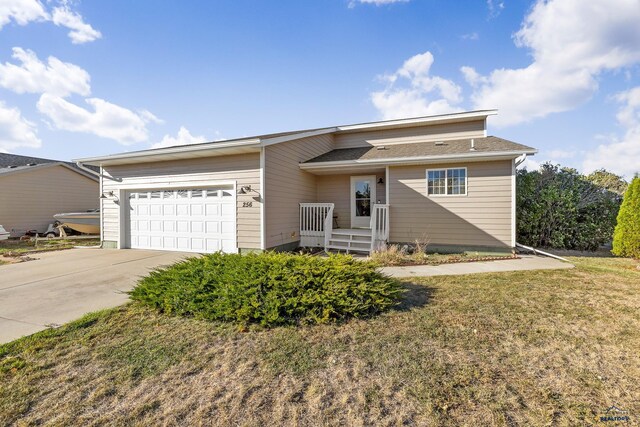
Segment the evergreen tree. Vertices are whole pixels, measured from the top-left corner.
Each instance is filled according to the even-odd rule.
[[[640,177],[636,176],[631,183],[625,193],[621,207],[617,217],[617,224],[614,232],[614,236],[612,254],[619,256],[632,257],[640,260]]]

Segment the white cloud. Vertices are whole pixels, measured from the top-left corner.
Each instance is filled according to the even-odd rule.
[[[525,169],[525,168],[529,171],[535,171],[539,170],[542,163],[532,159],[529,155],[519,166],[518,164],[518,169]]]
[[[472,33],[463,34],[463,35],[459,37],[464,40],[470,40],[475,41],[479,39],[479,34],[476,32],[472,32]]]
[[[90,98],[85,100],[94,111],[90,111],[65,100],[60,97],[45,93],[40,98],[37,104],[38,110],[48,118],[54,128],[75,132],[80,132],[92,134],[102,137],[112,139],[124,145],[146,141],[148,137],[148,131],[146,126],[149,120],[145,116],[98,98]]]
[[[501,13],[505,6],[504,1],[488,0],[487,0],[487,4],[489,16],[489,20],[496,17]]]
[[[33,148],[37,148],[41,146],[41,141],[38,137],[35,125],[22,117],[21,112],[16,108],[7,107],[5,103],[0,100],[0,152],[7,151],[22,147]]]
[[[0,0],[0,29],[11,21],[13,20],[17,25],[26,25],[32,21],[49,19],[49,16],[42,5],[38,0]]]
[[[175,146],[179,146],[202,143],[207,142],[207,139],[203,136],[195,136],[190,133],[185,127],[181,126],[176,136],[174,137],[170,135],[165,135],[161,141],[152,145],[151,148],[161,148]]]
[[[586,154],[583,167],[587,173],[600,168],[606,169],[630,178],[636,173],[640,172],[640,86],[621,93],[614,98],[622,104],[616,116],[618,123],[626,130],[622,138],[612,137],[609,143],[601,144],[593,151]]]
[[[80,44],[93,41],[102,37],[100,31],[95,30],[90,24],[85,23],[81,15],[71,10],[66,3],[62,6],[53,8],[51,19],[54,24],[58,26],[63,26],[71,30],[68,34],[69,37],[74,44]]]
[[[19,66],[11,63],[0,64],[0,86],[18,93],[49,93],[63,97],[75,93],[86,96],[90,94],[90,76],[85,70],[74,64],[63,62],[52,56],[47,59],[47,63],[41,62],[33,51],[14,47],[12,57],[20,62]]]
[[[371,93],[371,101],[385,119],[426,115],[442,114],[461,110],[457,105],[462,101],[461,88],[452,81],[438,76],[430,76],[430,70],[435,58],[429,51],[412,57],[405,61],[402,67],[392,74],[380,78],[388,84],[384,90]]]
[[[462,71],[469,84],[474,87],[472,99],[475,108],[499,108],[501,113],[491,122],[498,126],[507,126],[529,121],[549,114],[573,109],[587,101],[598,88],[597,76],[604,71],[619,69],[640,62],[640,8],[636,0],[538,0],[515,36],[516,46],[531,49],[533,60],[529,67],[514,69],[496,69],[487,76],[480,76],[472,67],[464,67]]]
[[[93,41],[102,37],[101,33],[90,25],[86,23],[81,15],[71,9],[69,0],[59,0],[60,6],[54,7],[50,13],[47,12],[42,4],[39,0],[0,0],[0,29],[12,20],[19,25],[26,25],[33,21],[49,21],[58,26],[64,27],[70,30],[68,34],[73,44],[80,44]]]
[[[143,120],[148,123],[163,124],[164,122],[163,120],[159,118],[149,111],[142,109],[144,110],[139,110],[138,113]]]

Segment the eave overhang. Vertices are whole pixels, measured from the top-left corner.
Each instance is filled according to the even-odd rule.
[[[388,166],[418,165],[423,164],[443,164],[450,163],[490,161],[515,159],[523,155],[532,155],[537,153],[537,149],[532,151],[511,151],[484,153],[472,153],[424,156],[377,159],[362,159],[326,162],[300,163],[299,167],[303,170],[311,172],[321,171],[338,170],[345,168],[353,169],[358,168],[364,169],[368,168]]]

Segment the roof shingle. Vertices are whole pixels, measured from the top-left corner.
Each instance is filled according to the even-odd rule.
[[[49,159],[26,156],[4,153],[0,153],[0,173],[18,170],[19,169],[25,169],[37,165],[53,163],[64,163],[76,169],[80,170],[75,163]],[[100,168],[95,168],[88,166],[97,172]]]
[[[336,149],[309,160],[303,163],[313,163],[364,160],[379,160],[409,157],[440,156],[475,153],[479,155],[496,152],[536,152],[534,148],[493,136],[474,138],[474,144],[475,150],[471,150],[471,139],[463,139],[443,141],[437,144],[433,141],[401,144],[391,144],[384,146],[384,149],[379,149],[380,145],[376,146],[341,149]]]

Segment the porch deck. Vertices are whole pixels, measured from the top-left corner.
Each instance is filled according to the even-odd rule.
[[[325,251],[333,250],[349,252],[359,252],[370,253],[388,244],[389,230],[389,207],[385,204],[374,204],[371,210],[371,215],[368,228],[334,228],[333,221],[333,215],[334,203],[300,203],[300,234],[301,240],[300,245],[304,247],[324,247]]]

